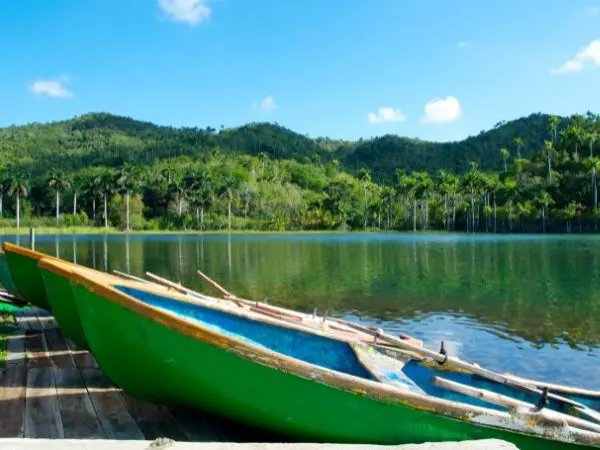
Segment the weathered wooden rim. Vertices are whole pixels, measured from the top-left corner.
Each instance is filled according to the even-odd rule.
[[[3,242],[2,246],[5,253],[15,253],[32,259],[39,260],[43,258],[51,259],[57,261],[64,261],[49,255],[7,242]],[[73,264],[72,262],[68,264]]]
[[[71,271],[62,272],[70,281],[111,302],[127,309],[145,318],[190,338],[212,345],[258,364],[323,384],[358,395],[369,397],[376,401],[382,401],[420,410],[425,413],[441,415],[450,420],[472,422],[477,426],[500,429],[511,432],[530,435],[545,439],[556,441],[570,440],[594,444],[600,444],[600,434],[579,429],[571,428],[568,436],[553,432],[554,426],[543,426],[544,419],[540,416],[540,425],[529,414],[525,419],[497,410],[460,403],[408,391],[388,385],[337,372],[304,362],[275,352],[219,333],[165,311],[146,304],[118,290],[94,273],[82,271],[74,266]],[[151,287],[118,279],[118,285],[134,285],[141,290],[179,300],[179,295],[155,291]],[[53,265],[54,261],[48,260],[43,263],[45,267]]]

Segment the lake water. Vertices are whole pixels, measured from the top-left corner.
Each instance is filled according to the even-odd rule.
[[[119,270],[139,276],[150,271],[197,290],[213,293],[195,273],[198,268],[237,295],[310,312],[317,307],[318,311],[381,327],[392,333],[407,333],[423,340],[426,346],[438,350],[442,339],[449,353],[496,370],[515,372],[523,376],[600,389],[600,236],[538,236],[534,235],[478,236],[450,234],[282,234],[278,235],[179,235],[37,236],[36,250],[103,270]],[[0,237],[15,243],[16,236]],[[21,236],[20,243],[28,246],[27,239]]]

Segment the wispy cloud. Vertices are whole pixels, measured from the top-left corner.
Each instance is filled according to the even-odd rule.
[[[277,108],[277,105],[273,96],[269,95],[265,97],[259,102],[255,102],[253,105],[254,109],[260,111],[264,111],[269,112]]]
[[[459,49],[462,49],[467,48],[472,46],[472,42],[470,41],[462,40],[464,41],[458,41],[456,45]]]
[[[594,40],[584,47],[580,49],[574,57],[568,60],[559,67],[550,70],[550,74],[559,75],[582,71],[583,69],[591,67],[600,66],[600,40]]]
[[[206,20],[210,17],[212,11],[211,10],[204,0],[158,0],[158,5],[168,18],[176,22],[184,22],[192,26],[194,26]]]
[[[372,124],[376,124],[398,122],[402,122],[406,120],[405,116],[399,109],[395,109],[391,107],[379,107],[376,113],[370,111],[367,115],[368,121]]]
[[[38,80],[29,85],[29,90],[34,94],[38,96],[46,96],[58,98],[69,98],[75,95],[64,86],[69,83],[69,77],[64,76],[57,79],[51,80]]]
[[[462,115],[461,107],[458,99],[452,96],[449,96],[444,98],[431,100],[425,104],[424,111],[424,115],[421,119],[421,123],[425,124],[436,123],[450,123],[459,119]]]

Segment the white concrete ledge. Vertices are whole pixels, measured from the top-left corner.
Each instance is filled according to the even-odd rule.
[[[87,440],[65,439],[56,440],[40,439],[0,439],[0,450],[50,450],[67,449],[90,450],[223,450],[307,450],[311,449],[326,450],[452,450],[519,450],[516,446],[507,442],[493,439],[487,440],[399,445],[395,446],[332,444],[315,444],[303,443],[299,444],[279,443],[208,443],[174,442],[167,439],[151,441],[97,440]]]

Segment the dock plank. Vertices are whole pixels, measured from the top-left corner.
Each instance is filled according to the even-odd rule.
[[[171,415],[166,407],[146,402],[125,393],[121,393],[129,412],[136,422],[146,439],[153,440],[162,437],[169,438],[178,441],[185,441],[189,439]]]
[[[24,331],[30,331],[31,329],[28,317],[25,315],[25,311],[18,311],[14,312],[14,317],[18,327]]]
[[[81,369],[96,369],[100,367],[94,357],[86,350],[81,349],[68,339],[66,339],[67,344],[70,350],[71,355],[76,366]]]
[[[15,437],[22,438],[24,435],[24,419],[25,407],[26,385],[26,368],[24,364],[19,365],[8,365],[0,372],[0,411],[2,411],[2,420],[0,420],[0,438],[6,438]]]
[[[110,439],[120,439],[127,440],[144,439],[144,435],[136,423],[127,410],[126,405],[118,389],[113,386],[100,369],[81,369],[82,375],[98,418],[105,434]]]
[[[36,367],[45,367],[53,365],[52,360],[48,354],[43,333],[34,331],[27,331],[25,344],[27,357],[27,366],[31,368]]]
[[[7,348],[7,355],[5,361],[6,366],[18,364],[23,365],[27,362],[26,361],[25,342],[26,338],[24,330],[18,329],[8,335],[7,338],[8,343]]]
[[[64,438],[64,431],[60,413],[52,367],[30,367],[27,372],[27,383],[25,413],[25,428],[24,433],[26,438]]]
[[[48,329],[43,333],[44,335],[49,355],[55,368],[76,368],[70,349],[62,333],[59,329],[53,328],[55,329]]]
[[[30,331],[39,332],[43,331],[43,327],[38,318],[38,314],[39,308],[31,308],[31,309],[23,311],[23,316],[28,324],[29,329]]]
[[[54,370],[57,397],[59,405],[61,419],[63,426],[65,438],[87,439],[85,438],[101,439],[106,437],[99,420],[79,369],[74,368],[60,368]]]

